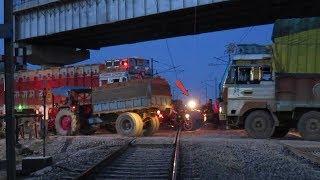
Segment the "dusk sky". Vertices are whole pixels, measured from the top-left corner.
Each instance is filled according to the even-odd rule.
[[[154,58],[152,59],[162,62],[160,63],[155,63],[155,67],[158,72],[162,72],[172,67],[169,54],[170,50],[175,66],[182,66],[177,69],[177,77],[183,81],[187,89],[191,92],[191,96],[201,97],[203,101],[205,98],[205,86],[201,81],[206,81],[214,87],[214,83],[212,80],[216,77],[220,82],[220,80],[225,68],[224,66],[214,67],[207,66],[210,63],[222,63],[213,58],[216,57],[221,57],[227,60],[225,52],[225,47],[230,43],[247,43],[270,44],[273,25],[260,26],[250,27],[232,30],[215,32],[191,36],[180,37],[167,39],[169,50],[168,50],[165,39],[134,44],[130,44],[104,48],[98,51],[92,51],[91,59],[81,63],[86,63],[90,64],[95,63],[101,63],[105,60],[109,59],[127,57],[131,57]],[[167,78],[173,86],[176,79],[176,74],[172,71],[161,74],[163,76]],[[0,22],[3,23],[3,0],[0,0]],[[214,96],[214,88],[208,85],[208,96],[212,99]],[[1,39],[0,46],[0,53],[3,54],[3,42]],[[176,89],[175,96],[183,97]]]

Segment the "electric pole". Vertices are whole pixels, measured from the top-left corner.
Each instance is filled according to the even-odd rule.
[[[5,113],[6,131],[6,151],[7,173],[7,180],[16,180],[16,156],[15,152],[16,134],[15,135],[16,124],[14,116],[14,73],[13,50],[13,4],[12,0],[4,0],[4,23],[1,27],[1,34],[0,38],[4,38],[4,49],[5,81],[5,109],[6,115]]]

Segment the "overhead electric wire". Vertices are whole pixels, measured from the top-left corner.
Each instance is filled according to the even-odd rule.
[[[175,73],[176,79],[178,79],[178,77],[177,73],[176,68],[172,54],[168,43],[168,39],[166,39],[166,46],[169,57],[172,64],[173,69]]]
[[[161,65],[167,67],[172,67],[172,65],[165,63],[162,62],[157,60],[153,60],[153,62],[159,63]]]
[[[242,36],[239,42],[240,45],[246,38],[247,38],[249,34],[253,29],[255,26],[252,26],[248,29],[247,30]]]
[[[161,71],[154,74],[156,75],[165,73],[172,72],[171,70],[175,70],[180,67],[182,66],[174,66],[176,67],[172,67]],[[185,70],[178,70],[182,72],[183,71]]]

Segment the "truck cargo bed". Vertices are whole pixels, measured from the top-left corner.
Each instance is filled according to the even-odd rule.
[[[320,108],[320,74],[285,73],[280,73],[276,75],[276,93],[277,107],[278,111],[291,111],[297,108],[303,108],[307,107]]]
[[[163,109],[172,107],[171,106],[171,98],[164,96],[155,96],[151,97],[143,97],[131,99],[115,101],[110,101],[97,103],[93,105],[93,110],[94,114],[107,113],[117,112],[135,110],[151,108]]]
[[[171,107],[171,95],[170,88],[168,84],[164,79],[158,78],[153,78],[151,79],[135,80],[128,82],[123,83],[119,83],[108,85],[94,89],[92,93],[93,113],[95,114],[106,113],[110,113],[120,111],[125,111],[141,109],[152,108],[163,109]]]

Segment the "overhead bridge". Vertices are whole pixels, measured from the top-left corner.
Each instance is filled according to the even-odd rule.
[[[14,5],[15,25],[15,41],[19,43],[40,45],[47,44],[59,46],[64,46],[76,48],[93,49],[109,46],[130,43],[202,33],[263,24],[273,23],[276,19],[283,18],[316,16],[320,15],[320,4],[319,0],[30,0],[32,1],[25,0],[21,1],[16,1]]]

